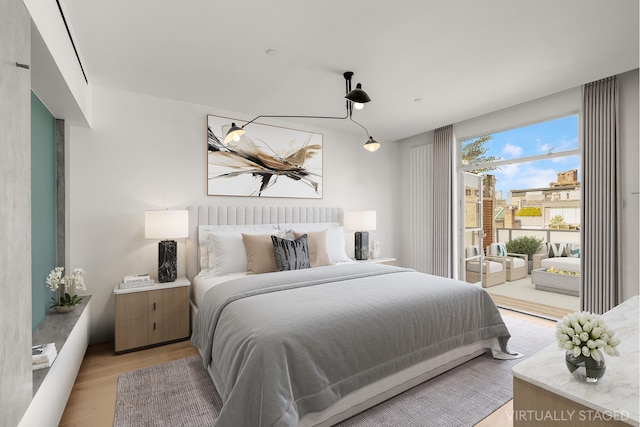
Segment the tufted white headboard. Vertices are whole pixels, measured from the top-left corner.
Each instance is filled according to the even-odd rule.
[[[188,208],[189,214],[189,234],[187,242],[187,264],[186,269],[187,277],[191,280],[199,273],[198,262],[199,257],[198,250],[198,225],[248,225],[271,224],[336,222],[343,224],[343,208],[309,207],[235,207],[213,206],[192,206]]]

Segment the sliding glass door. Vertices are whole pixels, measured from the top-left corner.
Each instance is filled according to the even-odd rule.
[[[461,179],[458,181],[463,185],[460,194],[463,195],[460,205],[461,213],[460,235],[461,261],[459,267],[459,277],[463,280],[467,280],[467,271],[476,272],[478,277],[481,278],[483,271],[483,260],[482,241],[484,237],[483,224],[483,208],[482,204],[483,176],[461,171]],[[476,274],[471,273],[471,275],[476,276]]]

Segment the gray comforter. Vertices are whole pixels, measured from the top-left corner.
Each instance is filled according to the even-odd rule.
[[[295,426],[305,414],[321,411],[347,394],[379,379],[462,345],[497,336],[505,352],[509,333],[493,301],[483,289],[459,281],[432,276],[401,268],[369,263],[353,264],[255,275],[219,284],[207,292],[200,306],[191,342],[199,348],[224,405],[215,425],[219,427],[264,426]]]

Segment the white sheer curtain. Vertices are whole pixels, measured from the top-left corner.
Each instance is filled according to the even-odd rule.
[[[453,222],[452,218],[453,212],[452,206],[453,202],[452,196],[453,178],[453,159],[454,137],[453,126],[449,125],[436,129],[434,133],[433,166],[433,247],[432,251],[433,257],[433,274],[445,277],[452,277],[453,253]]]
[[[612,308],[621,302],[622,292],[620,223],[621,225],[621,193],[619,171],[619,106],[618,79],[614,76],[585,85],[583,89],[583,143],[582,168],[583,176],[582,197],[583,201],[582,222],[582,285],[580,299],[581,310],[602,313]]]
[[[433,273],[431,256],[433,236],[433,225],[431,204],[433,199],[432,185],[433,169],[433,148],[431,144],[410,148],[410,161],[409,165],[411,178],[409,186],[410,196],[410,242],[411,262],[410,267],[418,271],[426,273]]]

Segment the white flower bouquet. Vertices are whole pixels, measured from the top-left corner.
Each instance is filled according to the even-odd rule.
[[[615,336],[615,332],[607,326],[602,318],[598,315],[587,312],[576,312],[565,316],[557,325],[556,334],[560,347],[565,350],[572,353],[575,358],[581,356],[591,358],[596,361],[601,361],[601,355],[600,350],[611,356],[619,356],[619,351],[615,348],[621,341]]]
[[[50,307],[69,306],[74,306],[82,302],[82,298],[75,294],[76,290],[83,292],[86,291],[86,286],[84,282],[84,277],[85,271],[81,268],[73,269],[70,276],[63,276],[64,271],[64,267],[55,267],[49,274],[46,280],[47,287],[52,291],[58,292],[56,298],[52,297],[53,304]]]

